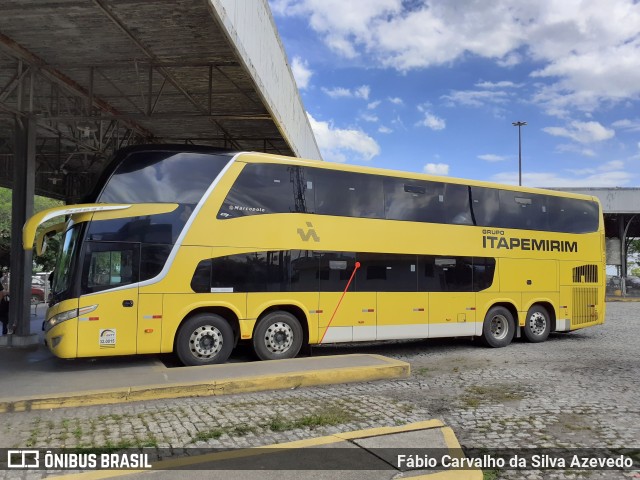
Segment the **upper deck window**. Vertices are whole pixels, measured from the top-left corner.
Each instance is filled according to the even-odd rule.
[[[313,213],[315,209],[313,181],[308,177],[307,170],[302,167],[270,164],[247,164],[227,196],[218,214],[218,218],[232,218],[258,214],[279,213]]]
[[[188,152],[145,151],[133,153],[124,159],[107,182],[98,198],[98,202],[111,203],[173,203],[194,205],[198,203],[208,188],[230,159],[229,156]]]

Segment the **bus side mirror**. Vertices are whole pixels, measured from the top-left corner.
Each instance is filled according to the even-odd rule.
[[[48,228],[44,230],[37,236],[36,241],[36,255],[40,256],[44,254],[46,250],[48,238],[49,239],[62,231],[63,231],[66,225],[66,222],[62,222]]]

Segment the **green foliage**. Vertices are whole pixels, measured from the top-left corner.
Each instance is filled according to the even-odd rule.
[[[8,267],[10,262],[11,246],[11,217],[12,193],[10,189],[0,187],[0,267]],[[34,263],[37,270],[48,271],[53,268],[59,246],[59,242],[57,238],[53,238],[49,240],[47,250],[43,256],[39,257],[34,257]],[[34,213],[47,209],[63,205],[61,201],[39,196],[34,196]],[[56,223],[56,219],[45,223],[45,227]]]

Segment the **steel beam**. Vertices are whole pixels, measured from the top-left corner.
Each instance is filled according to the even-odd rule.
[[[23,250],[21,234],[24,225],[33,212],[33,199],[35,192],[36,122],[34,117],[15,119],[15,141],[16,139],[12,195],[12,227],[10,273],[10,294],[11,298],[10,305],[9,320],[15,327],[14,334],[26,337],[30,335],[30,317],[32,262],[32,250]]]
[[[19,44],[4,34],[0,33],[0,48],[2,48],[29,64],[38,68],[43,75],[50,80],[69,90],[75,94],[87,100],[91,98],[91,94],[82,86],[61,72],[50,66],[42,59]],[[153,137],[153,133],[135,122],[128,120],[126,114],[119,112],[116,108],[99,98],[93,96],[93,105],[97,108],[112,115],[117,116],[129,127],[137,131],[144,137],[149,138]]]

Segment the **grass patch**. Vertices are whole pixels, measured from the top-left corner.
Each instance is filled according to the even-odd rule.
[[[491,469],[493,470],[484,470],[482,471],[483,475],[483,480],[496,480],[498,477],[500,471],[496,469]]]
[[[525,398],[524,394],[520,392],[509,390],[509,388],[502,385],[494,385],[492,386],[474,386],[466,388],[466,395],[462,396],[462,400],[467,407],[476,408],[483,402],[496,403],[496,402],[517,401]]]
[[[335,426],[353,421],[355,417],[352,413],[342,408],[335,406],[327,407],[317,412],[295,419],[287,419],[279,415],[271,418],[264,426],[272,431],[277,432],[286,431],[301,428],[308,428],[312,430],[319,427],[328,426]]]
[[[432,369],[427,367],[422,367],[415,369],[415,374],[419,376],[424,376],[428,374]]]
[[[244,436],[250,433],[255,433],[256,429],[256,428],[246,425],[238,425],[240,426],[236,426],[232,429],[230,434],[234,436]]]
[[[191,443],[194,443],[198,441],[207,441],[213,439],[219,439],[225,432],[221,429],[210,429],[212,430],[202,431],[198,432],[193,438]]]

